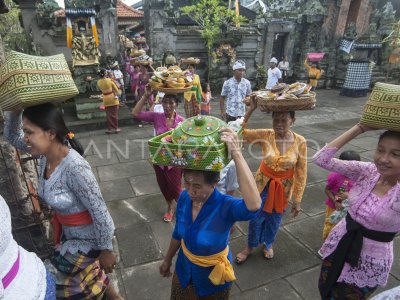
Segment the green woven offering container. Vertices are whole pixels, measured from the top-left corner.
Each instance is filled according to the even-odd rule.
[[[11,51],[7,56],[5,61],[0,68],[0,107],[3,111],[10,110],[16,110],[49,102],[59,102],[67,100],[76,96],[79,92],[75,84],[67,63],[63,54],[45,57],[37,56],[33,56],[22,53]]]
[[[227,146],[220,140],[220,128],[229,126],[220,119],[210,116],[197,116],[185,120],[173,130],[152,138],[149,142],[149,148],[151,160],[153,164],[165,166],[172,166],[190,169],[199,170],[220,171],[232,160],[228,156]],[[242,133],[240,129],[239,135]]]
[[[364,108],[363,114],[361,118],[360,123],[376,128],[378,128],[396,131],[400,131],[400,85],[395,85],[377,82],[374,87],[368,100]]]

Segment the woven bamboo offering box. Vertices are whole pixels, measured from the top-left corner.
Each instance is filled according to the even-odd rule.
[[[396,131],[400,131],[400,85],[395,85],[377,82],[374,87],[366,104],[360,121],[363,124],[376,128],[391,130]]]
[[[151,160],[153,164],[165,166],[172,166],[198,170],[221,171],[230,161],[226,145],[220,139],[220,128],[229,125],[217,118],[210,116],[196,116],[185,120],[173,130],[152,138],[149,142],[149,148]],[[241,126],[238,132],[241,133]]]
[[[157,69],[160,70],[155,72],[148,84],[155,90],[163,92],[167,94],[174,94],[181,93],[192,90],[193,80],[193,74],[188,71],[182,71],[182,69],[177,66],[172,66],[167,69]]]
[[[0,107],[3,111],[20,109],[49,102],[61,102],[69,99],[79,94],[79,92],[75,84],[67,63],[63,54],[45,57],[37,56],[33,56],[22,53],[11,51],[7,56],[5,61],[0,68]]]
[[[255,95],[259,109],[264,112],[280,112],[302,110],[311,110],[315,108],[316,102],[316,94],[310,91],[312,87],[304,83],[297,83],[299,82],[289,85],[282,83],[277,84],[270,90],[261,90],[256,92],[252,95]]]

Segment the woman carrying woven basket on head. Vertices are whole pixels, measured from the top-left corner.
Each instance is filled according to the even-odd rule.
[[[309,83],[312,88],[311,87],[311,91],[315,91],[317,87],[318,81],[322,75],[322,72],[320,68],[319,69],[319,64],[316,62],[312,62],[310,67],[308,63],[308,58],[306,58],[304,62],[304,65],[308,73]]]
[[[195,74],[195,69],[194,65],[189,65],[187,71],[193,75],[193,79],[192,83],[193,83],[191,91],[187,92],[184,92],[184,106],[186,117],[187,118],[200,114],[200,104],[202,101],[202,89],[199,75]]]
[[[138,78],[138,82],[135,93],[135,97],[137,97],[137,99],[141,99],[145,93],[146,87],[153,73],[149,72],[148,68],[152,69],[151,64],[149,66],[143,65],[141,65],[140,72]],[[151,106],[152,106],[154,100],[151,95],[147,102],[146,100],[145,107],[146,111],[149,111]]]
[[[185,119],[176,112],[177,102],[176,95],[165,95],[162,100],[162,104],[164,112],[142,112],[142,108],[152,95],[152,90],[149,85],[147,85],[144,94],[132,111],[132,115],[139,120],[153,123],[156,135],[162,134],[174,128]],[[168,206],[168,211],[165,213],[163,218],[165,222],[171,222],[174,214],[174,203],[178,200],[181,188],[182,169],[175,167],[168,167],[153,165],[155,171],[158,184]]]
[[[379,136],[372,162],[348,161],[333,158],[338,150],[366,131],[373,130],[370,126],[356,124],[317,152],[313,159],[314,163],[325,169],[342,174],[354,182],[348,196],[349,206],[347,216],[338,223],[331,231],[320,250],[323,258],[319,281],[319,288],[321,299],[368,299],[379,286],[385,286],[388,280],[391,267],[393,263],[393,240],[400,229],[400,131],[386,131]]]
[[[272,112],[273,125],[273,129],[247,129],[247,122],[257,106],[255,97],[253,96],[249,110],[246,114],[243,125],[243,139],[250,144],[257,144],[262,147],[263,159],[255,176],[257,187],[263,201],[262,208],[256,217],[250,221],[249,226],[248,243],[245,249],[236,255],[236,262],[239,264],[244,262],[251,253],[253,249],[260,244],[264,246],[263,253],[264,257],[268,259],[272,259],[274,255],[273,244],[287,206],[292,200],[291,209],[294,218],[297,216],[300,210],[300,204],[305,187],[307,172],[307,149],[306,140],[301,135],[297,134],[290,130],[295,120],[295,115],[294,111],[284,112]]]
[[[114,225],[94,175],[89,164],[83,157],[83,149],[73,134],[69,132],[63,119],[61,111],[52,104],[48,103],[25,109],[22,114],[18,112],[7,112],[4,133],[5,138],[14,146],[35,156],[40,158],[38,193],[41,199],[51,206],[54,212],[52,222],[56,247],[56,251],[47,266],[56,279],[57,289],[57,299],[100,299],[105,293],[108,299],[122,299],[113,288],[106,273],[111,273],[115,267],[116,259],[113,253],[112,239],[114,232]]]
[[[232,259],[228,244],[230,230],[235,221],[250,220],[260,208],[261,201],[251,172],[242,154],[237,134],[231,128],[223,128],[221,132],[221,141],[226,143],[230,155],[233,159],[236,166],[239,185],[243,199],[238,199],[226,194],[221,194],[216,187],[219,179],[219,172],[184,169],[184,184],[186,189],[181,193],[178,203],[176,217],[176,223],[169,248],[160,267],[160,274],[166,278],[172,275],[170,269],[174,255],[179,251],[174,274],[172,281],[171,299],[175,300],[186,299],[228,299],[232,283],[235,277],[231,263]]]

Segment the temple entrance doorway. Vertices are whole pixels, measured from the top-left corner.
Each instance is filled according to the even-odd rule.
[[[274,57],[278,59],[280,62],[285,55],[285,48],[288,36],[288,33],[275,33],[274,41],[273,42],[272,57]]]

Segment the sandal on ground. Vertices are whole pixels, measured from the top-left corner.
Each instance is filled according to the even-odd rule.
[[[164,214],[163,219],[165,222],[171,222],[173,218],[173,214],[172,213],[168,213],[168,212]]]
[[[117,134],[121,132],[121,130],[122,129],[118,128],[113,132]]]
[[[274,252],[272,246],[271,248],[267,250],[267,249],[264,248],[263,251],[263,256],[267,259],[272,259],[274,256]]]
[[[236,256],[235,260],[236,264],[241,265],[239,264],[243,264],[246,261],[248,257],[251,253],[248,253],[247,250],[243,250],[243,251],[238,253]]]
[[[106,134],[110,134],[114,133],[112,130],[108,130],[107,129]]]

